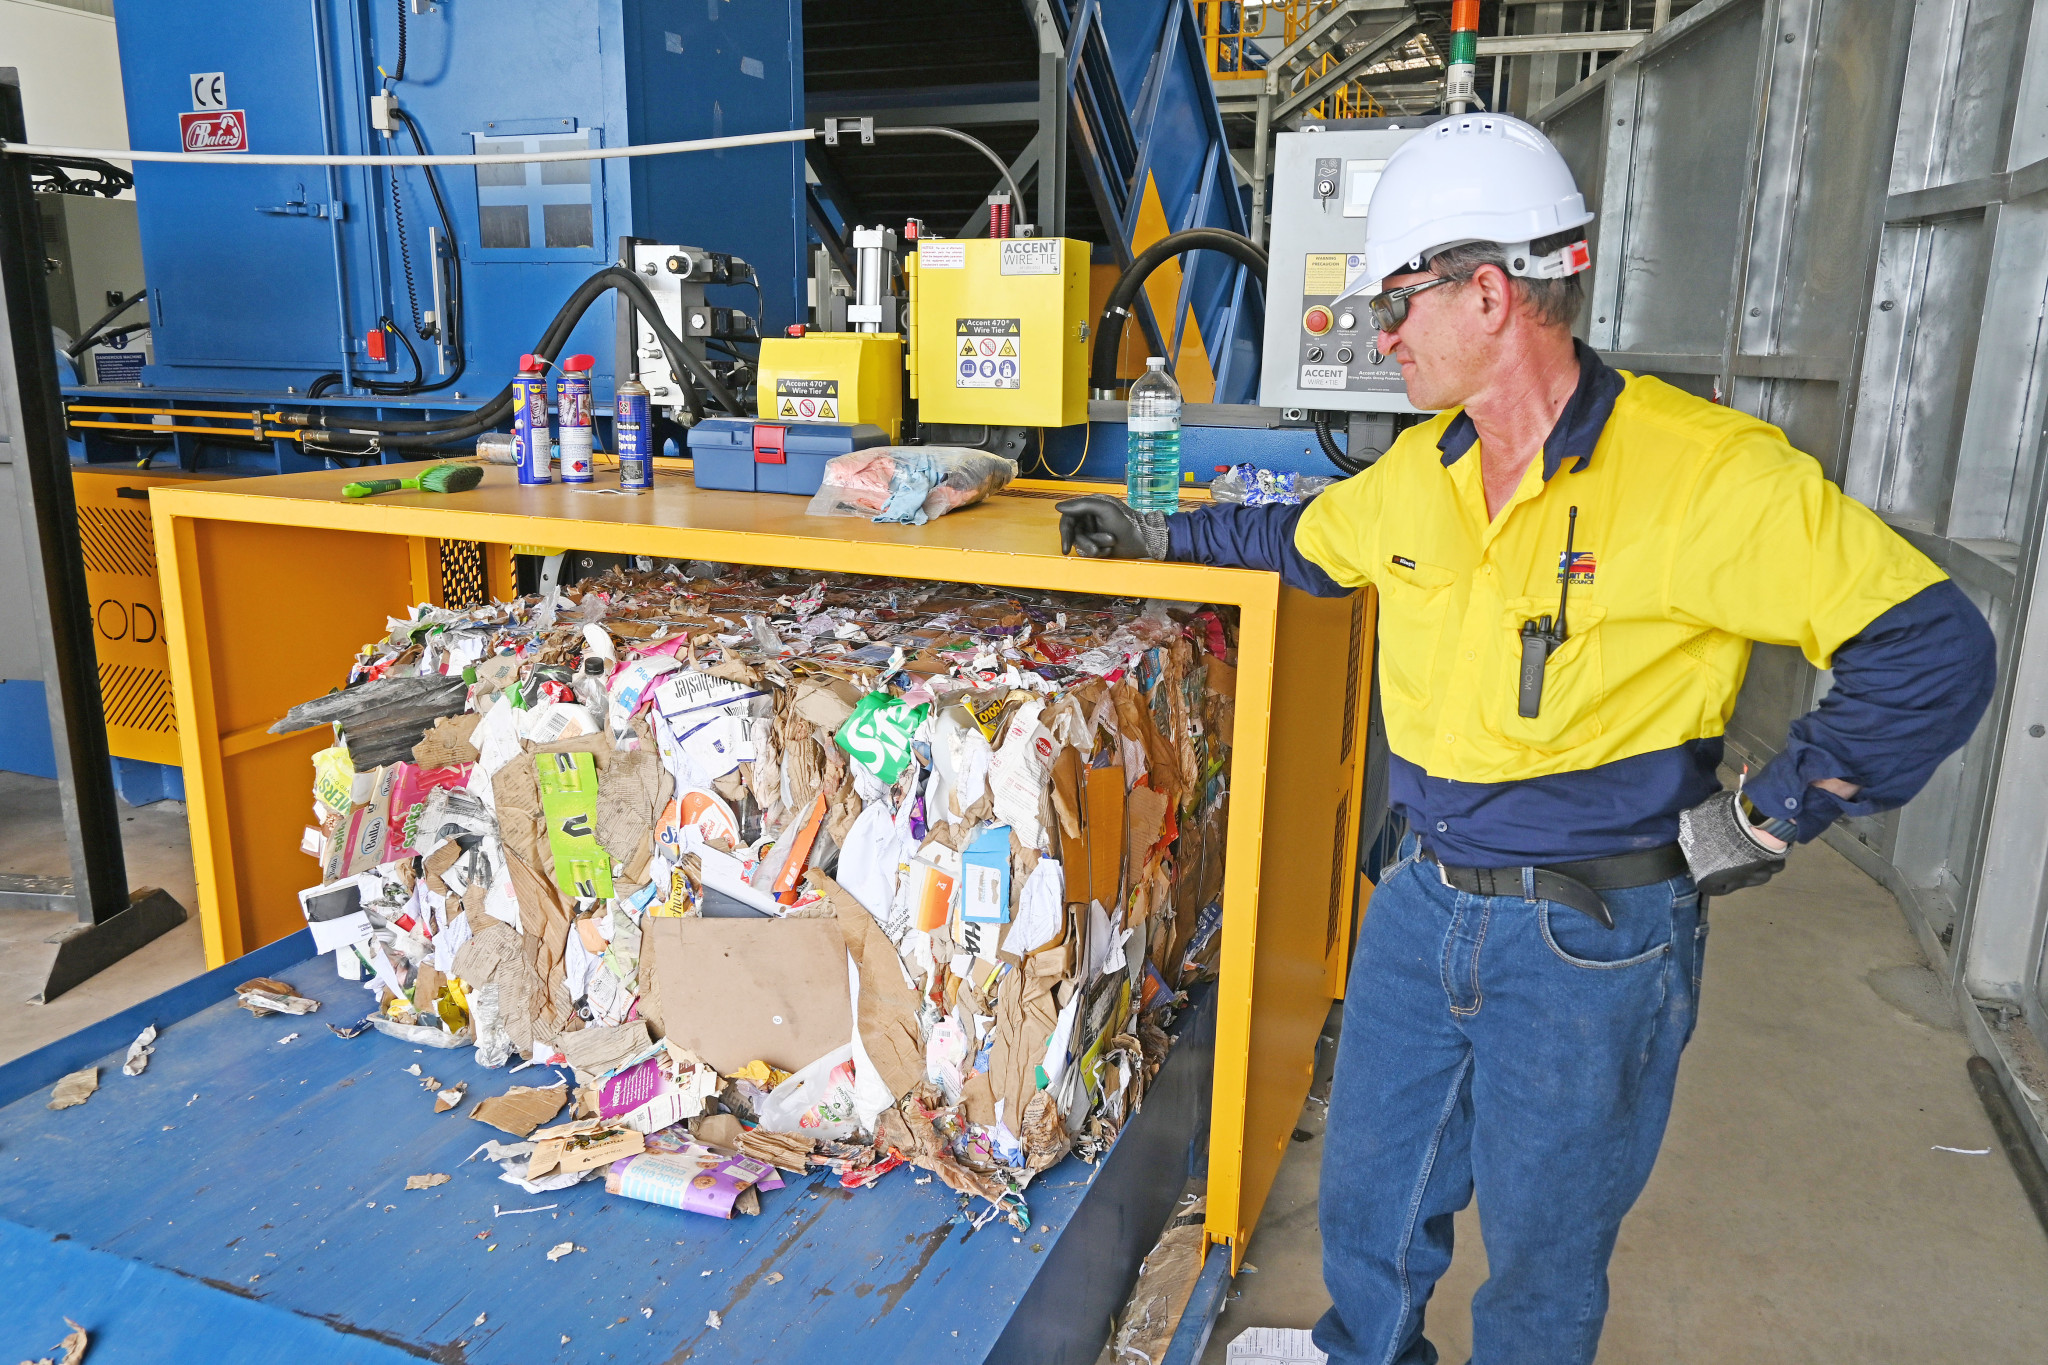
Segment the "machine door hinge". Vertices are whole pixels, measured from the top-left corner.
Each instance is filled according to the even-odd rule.
[[[256,212],[274,215],[293,216],[341,221],[345,219],[346,204],[342,202],[319,202],[309,203],[302,200],[293,200],[281,205],[256,205]]]

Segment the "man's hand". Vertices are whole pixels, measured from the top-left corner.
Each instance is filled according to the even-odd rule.
[[[1712,896],[1763,884],[1785,866],[1784,845],[1752,826],[1740,808],[1738,793],[1723,791],[1679,815],[1679,843],[1701,895]]]
[[[1138,513],[1119,500],[1099,494],[1068,499],[1055,505],[1061,516],[1060,529],[1062,553],[1077,553],[1085,557],[1107,557],[1160,560],[1166,557],[1168,536],[1165,515],[1157,512]]]

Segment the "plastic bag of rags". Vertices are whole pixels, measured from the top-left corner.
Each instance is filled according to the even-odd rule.
[[[807,507],[807,514],[822,516],[857,516],[880,522],[919,524],[985,498],[1016,478],[1020,467],[1010,459],[973,448],[941,446],[879,446],[832,458],[825,466],[820,489]]]

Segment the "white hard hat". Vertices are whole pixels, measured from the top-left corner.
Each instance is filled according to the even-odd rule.
[[[1423,268],[1422,262],[1442,249],[1474,241],[1501,244],[1511,274],[1533,278],[1561,278],[1590,267],[1590,256],[1582,235],[1569,242],[1544,241],[1593,220],[1562,156],[1542,132],[1523,121],[1502,115],[1480,113],[1451,116],[1429,126],[1398,148],[1388,160],[1370,199],[1365,229],[1366,276],[1374,280]],[[1550,250],[1530,251],[1531,242]]]

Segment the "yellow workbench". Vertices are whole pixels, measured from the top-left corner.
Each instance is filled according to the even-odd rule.
[[[517,544],[1046,590],[1104,593],[1236,606],[1240,615],[1208,1189],[1207,1232],[1242,1256],[1306,1096],[1328,1003],[1341,994],[1355,918],[1356,815],[1363,772],[1373,624],[1370,593],[1322,600],[1286,587],[1269,571],[1062,557],[1052,499],[1098,488],[1028,483],[921,527],[806,516],[806,498],[698,489],[688,472],[660,470],[649,493],[629,496],[594,485],[519,486],[512,468],[489,467],[482,487],[459,495],[399,493],[356,502],[340,495],[353,473],[332,471],[152,488],[150,497],[207,960],[214,966],[304,927],[295,894],[318,876],[298,844],[310,817],[310,755],[331,741],[325,729],[275,737],[267,729],[291,706],[335,688],[358,650],[410,603],[444,601],[453,565],[481,566],[487,589],[511,596],[509,547]]]

